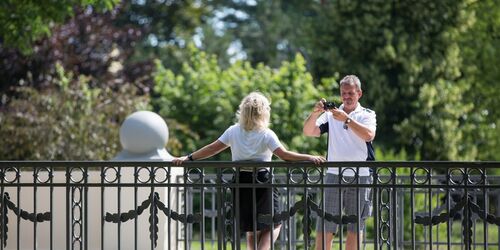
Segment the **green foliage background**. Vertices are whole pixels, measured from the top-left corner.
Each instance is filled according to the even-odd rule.
[[[5,107],[5,111],[0,113],[0,134],[2,138],[2,149],[0,153],[0,159],[5,160],[95,160],[112,159],[121,148],[118,134],[121,122],[135,110],[147,109],[149,100],[147,97],[137,97],[130,86],[124,86],[117,93],[109,88],[89,88],[87,84],[88,79],[82,76],[78,78],[66,73],[62,67],[58,66],[58,77],[54,79],[54,88],[40,92],[31,87],[20,87],[16,97]]]
[[[32,52],[32,44],[44,35],[50,35],[53,27],[55,23],[62,23],[68,18],[74,15],[74,7],[91,7],[100,11],[112,9],[120,0],[71,0],[51,1],[47,2],[41,1],[27,1],[5,0],[0,2],[0,33],[2,37],[2,43],[8,46],[13,46],[18,48],[24,53],[28,53]]]
[[[0,2],[0,117],[2,122],[0,137],[6,138],[0,153],[3,160],[50,159],[109,159],[119,151],[117,129],[126,115],[140,109],[151,109],[165,118],[171,131],[167,148],[174,155],[184,154],[216,139],[233,122],[240,99],[251,91],[260,90],[272,100],[272,128],[288,148],[304,152],[324,154],[326,150],[326,139],[305,138],[301,133],[303,120],[320,96],[339,102],[337,81],[346,74],[355,74],[361,77],[364,93],[361,103],[377,112],[378,127],[375,143],[380,159],[393,155],[402,156],[408,160],[499,160],[500,128],[499,96],[500,6],[497,0],[389,1],[301,1],[297,0],[257,1],[128,1],[104,0],[82,1],[56,1],[46,6],[39,3],[8,0]],[[64,85],[61,69],[70,81]],[[228,154],[224,154],[216,159],[228,159]],[[49,133],[39,133],[43,127]]]
[[[171,145],[171,150],[174,155],[185,154],[217,139],[225,129],[236,122],[236,112],[242,98],[252,91],[260,91],[271,100],[271,127],[283,141],[288,148],[299,151],[321,153],[321,144],[320,140],[307,138],[301,134],[301,128],[304,120],[308,115],[314,103],[321,95],[322,86],[314,86],[311,75],[306,71],[304,59],[299,55],[292,62],[285,62],[276,70],[261,64],[254,67],[247,62],[241,61],[235,63],[224,69],[219,67],[215,56],[206,54],[192,45],[188,47],[189,53],[188,61],[184,63],[179,73],[175,73],[165,68],[158,61],[155,76],[157,97],[152,101],[162,117],[173,118],[180,124],[189,124],[190,130],[176,129],[170,134],[175,138],[175,144]],[[226,154],[222,159],[230,160]]]

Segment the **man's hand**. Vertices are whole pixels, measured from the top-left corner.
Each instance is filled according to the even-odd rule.
[[[331,110],[330,111],[334,119],[339,121],[344,122],[349,118],[348,114],[344,111],[336,108]]]
[[[316,120],[324,111],[324,103],[326,100],[325,98],[321,98],[315,105],[312,112],[306,119],[304,123],[303,132],[304,135],[309,136],[319,137],[320,135],[320,130],[318,126],[316,126]]]
[[[326,99],[325,98],[321,98],[315,105],[313,109],[313,113],[320,113],[324,111],[324,102],[326,102]]]

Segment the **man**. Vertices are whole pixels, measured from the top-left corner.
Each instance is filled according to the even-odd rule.
[[[371,143],[375,137],[376,127],[376,115],[374,111],[362,107],[358,102],[362,95],[361,83],[358,77],[354,75],[347,75],[340,82],[340,91],[342,103],[338,108],[327,103],[324,98],[317,102],[312,112],[305,122],[303,130],[304,135],[318,137],[324,133],[328,133],[328,161],[365,161],[374,160],[374,151]],[[358,235],[361,240],[365,224],[365,220],[371,213],[371,201],[369,188],[326,188],[324,194],[325,209],[327,213],[338,215],[342,214],[340,210],[339,196],[342,195],[342,204],[345,215],[360,215],[360,225],[355,224],[347,224],[346,250],[358,249]],[[367,184],[371,182],[371,175],[368,167],[355,168],[357,167],[340,169],[335,167],[327,170],[326,183],[359,183],[355,179],[355,172],[358,172],[360,184]],[[328,221],[320,218],[317,224],[317,230],[316,249],[331,250],[331,244],[334,234],[337,230],[338,225]],[[339,182],[339,174],[341,174],[344,181]],[[357,197],[359,197],[359,214]]]

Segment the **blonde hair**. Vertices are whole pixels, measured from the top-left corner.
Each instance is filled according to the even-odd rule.
[[[237,112],[238,121],[240,125],[247,131],[254,130],[259,130],[267,128],[269,126],[270,114],[270,102],[264,95],[259,92],[253,92],[244,97],[239,106],[239,110]]]

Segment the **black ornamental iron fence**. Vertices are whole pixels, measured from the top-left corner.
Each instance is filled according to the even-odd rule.
[[[336,215],[326,211],[325,204],[332,201],[323,201],[326,188],[353,189],[371,188],[369,197],[373,205],[373,212],[366,222],[366,227],[357,239],[360,249],[500,249],[500,162],[329,162],[319,166],[311,163],[267,162],[189,162],[178,168],[167,162],[0,162],[0,249],[247,249],[244,233],[238,228],[241,209],[252,209],[255,221],[273,226],[281,224],[281,230],[271,249],[315,249],[316,225],[329,221],[341,225],[333,241],[334,249],[345,249],[346,226],[350,224],[358,227],[362,208],[357,198],[357,213]],[[274,188],[279,194],[277,211],[270,214],[257,214],[255,205],[243,208],[238,206],[240,199],[249,199],[255,204],[255,195],[240,197],[238,188]],[[255,177],[252,183],[239,183],[240,171],[251,171],[254,175],[267,167],[264,180]],[[326,168],[338,168],[342,176],[337,183],[325,183]],[[360,167],[368,167],[373,179],[372,183],[362,184],[357,175]],[[343,178],[347,170],[355,174],[355,178]]]

